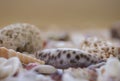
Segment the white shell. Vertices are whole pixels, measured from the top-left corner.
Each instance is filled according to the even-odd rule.
[[[3,61],[3,62],[4,63],[0,62],[0,79],[3,79],[13,75],[18,71],[21,69],[19,68],[22,68],[21,64],[18,58],[16,57],[14,57],[7,60],[2,58],[0,58],[0,61],[4,60]]]
[[[37,66],[31,70],[36,70],[40,73],[47,74],[51,74],[56,72],[58,70],[52,66],[48,65],[40,65],[38,66]]]

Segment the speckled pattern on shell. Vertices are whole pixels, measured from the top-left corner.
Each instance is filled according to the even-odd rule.
[[[24,52],[33,53],[36,51],[40,50],[42,47],[43,42],[40,36],[40,30],[35,26],[30,24],[24,23],[18,23],[16,24],[12,24],[5,27],[0,30],[0,47],[4,47],[15,50],[20,52]]]
[[[85,51],[91,54],[95,54],[96,55],[102,59],[107,59],[111,56],[118,57],[120,57],[119,53],[118,55],[120,47],[113,46],[115,45],[113,43],[108,41],[109,40],[102,39],[95,37],[88,37],[90,38],[86,38],[85,41],[84,39],[80,46],[80,49]]]
[[[40,59],[45,61],[46,64],[52,65],[57,68],[61,68],[63,69],[71,67],[86,67],[90,65],[95,64],[99,62],[100,62],[100,58],[96,57],[98,56],[92,55],[90,54],[85,52],[78,49],[66,48],[57,48],[55,49],[47,49],[40,51],[39,50],[36,54],[36,58]]]

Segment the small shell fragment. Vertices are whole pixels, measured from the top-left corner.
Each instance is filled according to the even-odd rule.
[[[51,74],[56,72],[58,70],[52,66],[48,65],[39,65],[32,69],[33,70],[39,72],[37,73],[46,74]]]

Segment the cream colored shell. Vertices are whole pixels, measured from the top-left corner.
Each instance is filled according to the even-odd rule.
[[[42,49],[42,46],[43,42],[40,35],[41,35],[41,33],[39,29],[35,26],[30,24],[24,23],[15,23],[17,24],[13,24],[6,26],[0,30],[0,47],[4,47],[15,50],[20,52],[24,52],[33,53],[37,51],[38,50]]]

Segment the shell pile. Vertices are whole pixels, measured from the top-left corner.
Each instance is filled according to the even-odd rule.
[[[0,30],[0,81],[120,81],[120,76],[119,78],[120,70],[120,60],[119,62],[120,56],[120,52],[119,41],[115,41],[115,39],[114,38],[104,39],[106,38],[99,35],[95,37],[96,34],[93,36],[88,33],[89,37],[84,35],[85,34],[78,34],[78,36],[71,35],[73,34],[71,33],[65,33],[67,32],[47,35],[47,33],[41,33],[41,31],[35,26],[30,24],[24,23],[19,23],[15,24],[12,24],[5,27]],[[110,32],[106,31],[107,35]]]

